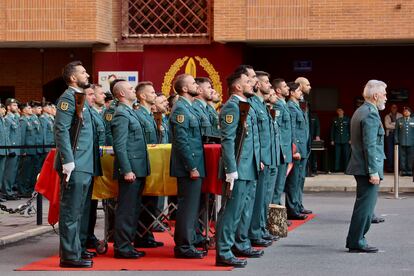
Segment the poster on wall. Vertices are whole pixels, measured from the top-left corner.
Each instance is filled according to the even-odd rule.
[[[105,92],[110,91],[109,80],[109,78],[113,78],[114,77],[117,79],[122,79],[127,80],[134,88],[138,83],[138,71],[99,71],[98,74],[98,79],[99,79],[98,83],[101,85]]]

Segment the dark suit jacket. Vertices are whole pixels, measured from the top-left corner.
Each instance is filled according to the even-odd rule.
[[[352,151],[350,160],[345,174],[368,176],[372,174],[378,173],[381,179],[383,179],[383,166],[385,157],[384,150],[384,138],[385,132],[377,108],[372,104],[366,102],[356,110],[351,119],[351,147]]]

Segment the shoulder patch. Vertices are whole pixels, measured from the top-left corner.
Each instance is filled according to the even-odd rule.
[[[111,113],[107,113],[105,116],[105,120],[108,121],[112,121],[113,115]]]
[[[64,111],[68,110],[69,104],[66,102],[62,101],[60,104],[60,109]]]
[[[228,125],[229,124],[233,123],[234,119],[233,115],[226,115],[225,117],[225,121]]]
[[[177,115],[176,117],[176,121],[181,124],[185,121],[185,116],[183,115]]]

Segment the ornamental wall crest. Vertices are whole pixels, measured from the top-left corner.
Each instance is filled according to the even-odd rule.
[[[184,72],[193,76],[193,77],[209,75],[208,76],[212,82],[213,87],[219,94],[222,100],[222,85],[219,73],[215,69],[213,65],[209,62],[207,58],[197,56],[193,57],[184,56],[184,57],[176,59],[169,69],[165,74],[161,90],[164,95],[169,96],[173,90],[172,86],[174,79],[180,70],[184,67]],[[199,70],[197,67],[197,63],[200,68]]]

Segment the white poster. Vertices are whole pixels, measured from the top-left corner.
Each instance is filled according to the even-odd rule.
[[[110,88],[108,78],[113,75],[114,75],[116,79],[123,79],[127,81],[134,87],[138,84],[138,71],[99,71],[98,73],[98,77],[99,81],[98,82],[103,88],[105,92],[110,91]]]

